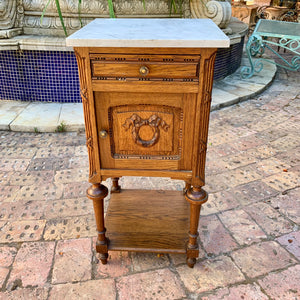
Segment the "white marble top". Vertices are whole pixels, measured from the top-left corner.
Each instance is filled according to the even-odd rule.
[[[66,45],[76,47],[176,47],[215,48],[224,48],[229,47],[230,43],[229,39],[218,27],[212,20],[208,19],[116,19],[96,19],[81,29],[70,36],[66,40]]]

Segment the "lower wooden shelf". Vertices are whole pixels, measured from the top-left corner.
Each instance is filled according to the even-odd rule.
[[[112,194],[111,197],[108,210],[105,219],[106,235],[109,240],[108,250],[118,250],[142,252],[169,253],[186,253],[186,245],[188,240],[189,224],[189,204],[185,199],[183,193],[179,191],[136,190],[123,190],[118,194]]]

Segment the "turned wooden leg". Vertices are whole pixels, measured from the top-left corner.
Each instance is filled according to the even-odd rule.
[[[96,251],[101,254],[100,255],[100,259],[103,265],[107,263],[108,253],[108,240],[105,235],[106,229],[104,225],[104,210],[103,199],[107,196],[108,192],[108,189],[103,185],[99,183],[98,184],[94,184],[87,189],[87,197],[93,201],[94,210],[97,229],[97,233]]]
[[[185,182],[185,187],[183,189],[183,194],[185,195],[187,191],[191,188],[191,184],[187,182]]]
[[[206,192],[199,185],[194,187],[190,187],[187,191],[185,195],[186,200],[190,203],[190,223],[189,238],[187,246],[187,263],[189,267],[193,268],[196,262],[196,260],[199,255],[198,235],[199,235],[198,230],[199,219],[200,215],[201,205],[206,202],[208,197]]]
[[[120,193],[121,189],[121,185],[120,187],[118,181],[119,181],[119,177],[115,177],[113,178],[112,179],[112,184],[111,193]]]

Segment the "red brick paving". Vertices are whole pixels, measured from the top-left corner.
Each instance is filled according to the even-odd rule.
[[[278,242],[282,245],[299,260],[300,260],[300,231],[296,231],[298,232],[292,232],[288,234],[282,236],[277,239]]]
[[[279,236],[285,233],[291,232],[293,229],[293,224],[287,220],[275,209],[271,207],[266,203],[256,203],[251,206],[246,207],[245,209],[249,214],[263,230],[265,232],[269,235],[275,236]]]
[[[202,217],[200,222],[199,229],[200,239],[202,242],[204,248],[207,253],[217,255],[223,253],[229,252],[238,247],[238,245],[228,232],[220,221],[215,215],[211,215],[213,216],[208,216]]]
[[[237,265],[248,277],[253,278],[266,274],[270,272],[278,270],[297,263],[297,260],[293,258],[290,254],[275,242],[271,241],[269,242],[265,242],[253,245],[249,247],[240,249],[236,251],[232,252],[231,256]]]
[[[110,263],[106,265],[102,265],[97,259],[97,264],[95,265],[94,276],[96,278],[105,278],[109,277],[114,278],[123,276],[131,273],[132,266],[132,262],[130,258],[130,256],[128,252],[124,252],[112,251],[109,255]],[[95,247],[95,242],[94,245]]]
[[[249,215],[243,210],[231,210],[220,214],[220,218],[223,223],[232,234],[236,241],[241,245],[246,245],[261,241],[267,237],[266,235]]]
[[[280,299],[291,300],[300,299],[300,291],[299,287],[300,283],[300,266],[298,265],[289,268],[281,272],[273,273],[269,274],[264,278],[258,281],[261,286],[272,299]]]
[[[199,298],[202,300],[221,300],[219,299],[234,300],[240,299],[249,300],[267,300],[269,299],[266,294],[263,293],[260,288],[258,284],[254,283],[255,284],[251,284],[243,285],[243,284],[236,286],[233,287],[220,289],[216,292],[208,296],[206,296]]]
[[[84,281],[91,279],[91,257],[92,253],[91,246],[91,238],[85,238],[83,239],[76,239],[64,240],[58,241],[55,252],[55,254],[52,275],[52,284]]]
[[[21,288],[23,289],[19,289],[12,291],[0,292],[0,300],[11,300],[22,299],[39,300],[47,300],[48,298],[49,289],[47,288]]]
[[[117,288],[120,300],[130,299],[134,300],[145,299],[155,299],[159,300],[168,299],[180,299],[184,297],[185,293],[181,285],[179,280],[175,274],[168,269],[159,269],[159,270],[135,274],[123,277],[117,280]]]
[[[71,284],[70,283],[64,284],[54,285],[51,290],[49,296],[48,300],[56,300],[60,299],[64,300],[85,299],[114,300],[116,299],[116,293],[115,284],[113,279],[102,279],[98,280],[93,280]]]
[[[206,260],[202,262],[197,263],[193,269],[188,269],[185,264],[176,268],[176,269],[179,274],[182,281],[189,291],[193,293],[200,293],[216,289],[222,287],[241,282],[245,280],[244,276],[236,265],[232,261],[229,257],[225,256],[220,256],[212,260]]]
[[[14,262],[12,266],[12,270],[8,281],[7,286],[9,290],[13,290],[19,287],[38,286],[42,286],[46,284],[50,273],[54,252],[55,242],[33,242],[31,243],[23,243],[20,249],[17,254]]]

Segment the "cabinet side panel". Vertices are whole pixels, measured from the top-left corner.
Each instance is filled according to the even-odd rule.
[[[197,114],[196,113],[195,130],[195,134],[193,154],[193,159],[194,163],[192,171],[193,171],[192,185],[197,186],[201,186],[205,185],[205,163],[206,157],[207,143],[209,120],[210,109],[211,103],[211,96],[213,81],[214,64],[216,55],[216,49],[203,49],[203,55],[202,57],[203,61],[200,65],[199,91],[196,108]]]
[[[95,124],[93,124],[95,120],[92,108],[93,106],[93,94],[90,87],[90,82],[89,59],[88,52],[86,48],[75,48],[74,50],[76,57],[78,66],[80,82],[80,89],[83,106],[84,114],[85,125],[86,135],[86,143],[88,151],[89,161],[89,181],[92,183],[101,182],[100,169],[100,162],[98,154],[98,147],[97,136],[95,139],[95,129],[93,131],[93,127],[95,128]]]

